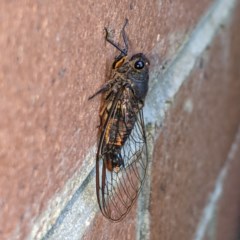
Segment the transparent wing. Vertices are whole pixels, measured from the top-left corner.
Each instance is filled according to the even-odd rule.
[[[146,139],[142,109],[138,110],[135,117],[135,122],[131,132],[120,149],[120,154],[123,160],[124,164],[120,167],[118,171],[110,170],[107,168],[106,157],[107,155],[105,137],[107,133],[106,129],[110,129],[109,132],[113,130],[111,127],[116,131],[116,127],[126,123],[116,123],[114,126],[110,125],[111,119],[118,120],[119,113],[116,107],[122,97],[122,90],[111,102],[111,107],[108,111],[108,115],[103,124],[102,130],[100,134],[99,148],[98,149],[96,167],[96,186],[98,202],[103,215],[107,218],[113,221],[119,221],[123,219],[130,210],[134,203],[140,191],[144,181],[146,172],[148,159],[147,158],[147,150]]]

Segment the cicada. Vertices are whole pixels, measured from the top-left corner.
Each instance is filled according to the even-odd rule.
[[[111,77],[90,99],[101,93],[103,94],[103,101],[100,110],[100,118],[98,148],[96,156],[96,189],[98,204],[103,215],[107,218],[113,221],[120,221],[127,215],[137,198],[144,182],[148,162],[147,153],[146,135],[145,133],[143,113],[144,100],[148,91],[149,71],[149,61],[143,53],[138,53],[128,57],[128,42],[125,30],[128,21],[127,19],[121,31],[121,35],[123,39],[124,47],[122,48],[109,37],[109,32],[105,27],[106,33],[106,41],[116,48],[120,53],[115,59],[112,65]]]

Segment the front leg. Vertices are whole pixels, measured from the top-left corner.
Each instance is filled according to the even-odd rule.
[[[113,82],[116,80],[112,79],[114,80],[109,81],[102,85],[100,89],[98,91],[88,98],[88,100],[90,100],[96,96],[97,95],[101,93],[103,93],[107,91],[111,88],[112,88]]]

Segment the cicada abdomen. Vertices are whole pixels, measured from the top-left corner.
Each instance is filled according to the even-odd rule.
[[[100,88],[90,99],[100,93],[104,94],[103,101],[100,112],[99,140],[96,161],[96,185],[97,197],[101,212],[107,218],[113,221],[119,221],[123,219],[132,207],[140,191],[145,178],[148,159],[147,158],[147,147],[142,108],[144,104],[144,100],[148,90],[149,68],[149,61],[143,53],[134,54],[131,58],[128,58],[128,46],[125,31],[127,19],[122,31],[125,48],[121,48],[108,37],[108,30],[106,40],[118,49],[121,53],[116,58],[113,64],[111,79]]]

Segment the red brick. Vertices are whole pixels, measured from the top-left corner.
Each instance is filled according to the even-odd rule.
[[[125,218],[120,222],[115,223],[111,222],[103,217],[101,213],[97,214],[96,218],[93,221],[87,230],[85,235],[83,237],[84,240],[99,239],[125,239],[127,240],[136,239],[136,203],[135,205],[131,210],[127,217]]]
[[[209,225],[203,240],[209,240],[213,239],[220,240],[234,240],[239,239],[240,211],[240,193],[239,189],[240,179],[239,175],[240,163],[239,158],[240,160],[240,145],[238,140],[238,150],[234,157],[229,164],[227,174],[223,188],[223,192],[217,204],[215,213],[212,220]]]

